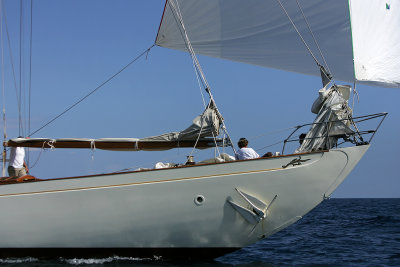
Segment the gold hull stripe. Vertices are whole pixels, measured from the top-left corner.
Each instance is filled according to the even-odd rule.
[[[147,184],[151,184],[171,182],[199,179],[212,178],[228,176],[233,176],[247,174],[267,172],[281,170],[285,170],[282,168],[274,168],[272,169],[268,169],[253,171],[243,172],[239,172],[223,174],[203,176],[191,177],[180,178],[161,180],[141,182],[128,183],[124,184],[110,185],[100,186],[88,187],[76,188],[66,189],[52,190],[32,192],[16,193],[4,194],[0,194],[0,197],[19,196],[40,194],[55,193],[73,191],[78,191],[91,190],[111,188],[142,185]]]

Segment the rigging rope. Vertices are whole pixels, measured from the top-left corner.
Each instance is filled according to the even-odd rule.
[[[94,89],[79,100],[62,112],[36,130],[27,136],[31,136],[35,134],[56,120],[86,99],[87,98],[105,85],[109,82],[126,69],[140,58],[148,53],[155,45],[154,43],[153,45],[148,48],[139,55],[132,60],[122,68],[102,83]]]
[[[293,129],[298,128],[298,126],[292,126],[294,127],[285,128],[272,131],[267,132],[259,135],[247,138],[249,140],[254,140],[265,136],[274,134],[279,133]]]
[[[356,80],[354,80],[353,90],[352,93],[353,91],[352,100],[352,109],[354,114],[355,98],[356,96],[357,98],[357,103],[359,103],[359,94],[357,90],[356,89]]]
[[[23,56],[22,58],[23,53],[22,53],[23,33],[23,2],[24,1],[20,0],[20,19],[19,46],[19,97],[18,101],[19,115],[19,136],[23,135],[22,134],[22,62]]]
[[[285,142],[283,141],[278,141],[278,142],[271,144],[261,148],[256,149],[256,151],[260,151],[266,149],[266,148],[274,146]]]
[[[180,11],[178,2],[176,2],[176,6],[175,8],[174,3],[169,3],[169,0],[168,3],[170,7],[174,12],[172,12],[176,23],[184,41],[187,49],[190,55],[191,55],[193,66],[195,70],[196,77],[198,81],[199,86],[204,108],[206,108],[206,102],[205,102],[203,93],[202,89],[210,88],[209,87],[209,85],[204,74],[200,64],[197,59],[196,55],[186,31],[185,24],[184,26],[182,14]],[[181,27],[178,26],[181,25]],[[200,87],[202,86],[203,88]]]
[[[176,5],[175,5],[173,0],[168,0],[168,3],[172,11],[176,12],[172,12],[174,16],[174,18],[178,26],[180,25],[182,27],[178,27],[184,40],[185,44],[194,64],[202,79],[203,85],[206,88],[210,88],[203,71],[199,62],[192,46],[186,30],[185,26],[183,22],[183,18],[179,8],[178,2],[176,0]]]
[[[318,49],[322,59],[323,59],[325,66],[326,66],[329,73],[332,73],[326,60],[320,47],[312,30],[311,31],[311,27],[302,9],[298,0],[296,0],[298,6],[300,11],[301,11],[303,17],[311,34],[313,38],[314,42]]]
[[[167,2],[172,11],[172,13],[180,31],[184,41],[187,49],[191,57],[197,73],[201,78],[201,80],[206,91],[208,93],[213,104],[218,117],[221,122],[223,131],[225,131],[233,150],[235,151],[234,147],[225,125],[224,120],[217,107],[213,98],[213,96],[210,90],[210,87],[207,81],[203,71],[192,46],[189,38],[184,24],[182,15],[179,8],[178,2],[175,4],[173,0],[167,0]],[[212,132],[216,150],[218,150],[218,154],[220,154],[216,140],[216,136]]]
[[[283,5],[280,0],[277,0],[277,1],[286,15],[297,33],[301,39],[303,43],[307,49],[317,65],[319,66],[322,64],[320,64],[315,56],[308,45],[299,31],[297,27],[291,18],[287,11]]]
[[[211,101],[212,102],[209,103],[214,102],[213,99],[210,89],[209,91],[209,86],[204,74],[198,61],[186,31],[186,29],[184,25],[182,15],[179,8],[178,2],[176,2],[176,6],[172,0],[169,0],[168,3],[171,9],[174,16],[174,18],[178,26],[180,25],[182,27],[178,27],[180,31],[184,41],[187,49],[192,59],[193,64],[197,73],[200,75],[202,83],[210,97]],[[196,147],[196,146],[201,134],[201,131],[200,132],[198,136],[194,147],[190,155],[192,155],[193,152]],[[218,151],[217,140],[216,142],[216,137],[212,131],[212,133],[214,142],[217,149]],[[217,111],[217,115],[219,113],[218,109]],[[201,130],[202,130],[203,125],[202,127],[201,125]],[[223,116],[218,116],[219,118]]]
[[[283,5],[281,1],[282,0],[277,0],[277,1],[288,18],[298,35],[317,65],[320,69],[321,72],[321,77],[322,77],[324,86],[326,85],[325,83],[325,79],[326,77],[329,81],[333,80],[330,74],[329,68],[321,51],[309,24],[306,18],[298,1],[296,0],[296,1],[306,23],[314,39],[314,41],[319,49],[322,57],[328,69],[328,74],[327,72],[322,64],[319,63],[316,57],[298,29],[294,22]],[[323,73],[325,77],[322,76]]]
[[[28,120],[26,128],[27,129],[27,133],[29,133],[31,129],[31,101],[32,81],[32,60],[33,32],[33,0],[31,0],[30,3],[30,30],[29,51],[29,69],[28,90]],[[27,163],[29,167],[30,159],[30,149],[28,147],[27,159]]]
[[[7,38],[9,51],[10,60],[13,77],[14,87],[15,89],[18,106],[19,117],[21,117],[20,101],[20,97],[18,93],[18,89],[16,76],[14,62],[12,50],[10,34],[9,33],[7,18],[5,6],[3,2],[4,1],[1,1],[2,15],[3,13],[5,25]]]

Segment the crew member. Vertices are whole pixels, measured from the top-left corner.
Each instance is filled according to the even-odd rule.
[[[238,145],[239,149],[236,153],[235,156],[236,160],[242,160],[249,159],[257,158],[261,157],[259,155],[254,149],[247,147],[248,145],[248,140],[245,138],[240,138],[238,142]]]
[[[8,172],[10,177],[16,177],[18,178],[26,175],[29,171],[27,166],[25,162],[25,151],[23,147],[11,147],[10,152],[10,157],[9,161]]]

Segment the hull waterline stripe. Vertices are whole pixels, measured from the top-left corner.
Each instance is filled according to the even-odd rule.
[[[98,186],[90,187],[74,188],[68,189],[50,190],[33,192],[15,193],[5,194],[1,194],[0,197],[18,196],[31,195],[40,194],[55,193],[73,191],[78,191],[91,190],[111,188],[142,185],[147,184],[151,184],[162,183],[173,182],[186,180],[203,179],[208,178],[212,178],[228,176],[233,176],[246,174],[257,173],[267,172],[281,170],[286,170],[282,168],[274,168],[272,169],[268,169],[253,171],[222,174],[215,175],[201,176],[194,177],[178,178],[173,179],[161,180],[142,182],[136,182],[123,184],[111,185]]]

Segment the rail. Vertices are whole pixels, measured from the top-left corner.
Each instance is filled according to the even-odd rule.
[[[379,113],[362,116],[354,117],[338,120],[331,120],[326,122],[310,123],[297,126],[284,141],[283,147],[281,153],[284,154],[285,148],[287,143],[292,142],[299,142],[301,138],[293,138],[294,134],[304,127],[316,125],[321,124],[325,124],[328,130],[326,135],[321,136],[317,136],[310,138],[304,138],[304,140],[326,138],[329,143],[330,137],[344,140],[340,143],[332,144],[331,147],[335,146],[339,146],[345,143],[351,143],[356,145],[360,145],[369,144],[372,140],[378,130],[386,117],[388,113],[387,112],[383,112]],[[353,127],[352,133],[340,134],[329,134],[329,124],[337,122],[342,122],[341,121],[350,122]],[[362,125],[368,121],[375,120],[379,119],[379,121],[375,127],[376,128],[366,130],[365,127],[371,127]],[[369,140],[365,141],[364,137],[369,136]]]

